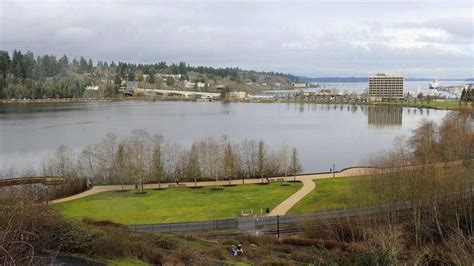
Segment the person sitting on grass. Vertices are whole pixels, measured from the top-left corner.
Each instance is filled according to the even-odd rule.
[[[238,255],[242,255],[243,253],[242,245],[240,242],[237,247],[236,254]]]
[[[238,248],[234,245],[232,245],[230,249],[230,251],[233,256],[237,256],[238,254]]]

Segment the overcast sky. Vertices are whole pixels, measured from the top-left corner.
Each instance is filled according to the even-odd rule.
[[[184,61],[191,65],[232,66],[248,69],[285,72],[315,77],[328,76],[364,76],[378,72],[388,72],[401,73],[409,77],[435,77],[439,78],[474,77],[474,37],[473,20],[474,8],[471,0],[377,1],[351,1],[347,0],[323,1],[101,1],[32,1],[0,0],[0,49],[11,51],[15,48],[25,51],[30,50],[37,54],[67,55],[71,57],[83,56],[97,60],[109,60],[148,63],[162,61],[173,62]]]

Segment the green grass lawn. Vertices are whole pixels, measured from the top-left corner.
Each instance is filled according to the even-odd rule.
[[[349,203],[351,198],[350,195],[350,185],[348,177],[341,177],[339,178],[335,178],[315,180],[316,188],[292,208],[290,209],[289,213],[294,214],[311,213],[332,210],[348,208],[355,206]]]
[[[233,218],[239,215],[243,209],[247,214],[251,210],[259,212],[261,208],[273,208],[302,187],[301,183],[293,183],[289,186],[281,186],[279,182],[268,185],[261,185],[251,184],[226,187],[221,191],[212,191],[210,186],[199,189],[181,188],[171,188],[164,190],[146,190],[148,194],[140,195],[133,194],[137,191],[119,192],[112,191],[100,193],[79,199],[54,205],[64,216],[78,219],[86,217],[98,220],[108,220],[119,223],[128,224],[143,224],[192,221],[215,219]]]
[[[416,102],[418,103],[410,102],[412,103],[404,102],[375,102],[371,103],[372,105],[391,106],[401,106],[412,107],[429,108],[450,109],[472,109],[472,107],[470,103],[467,104],[463,103],[460,105],[458,101],[430,101],[429,104],[426,100],[422,102]]]

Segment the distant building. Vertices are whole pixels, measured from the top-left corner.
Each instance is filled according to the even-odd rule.
[[[308,87],[308,84],[306,83],[294,83],[292,84],[293,88],[304,88]]]
[[[196,85],[197,87],[198,88],[204,88],[206,84],[207,83],[200,82],[196,82],[198,83],[186,81],[184,83],[184,87],[188,89],[191,89],[195,87]]]
[[[99,89],[99,87],[98,86],[90,85],[88,86],[86,86],[85,89],[86,90],[98,91]]]
[[[230,92],[229,95],[231,98],[238,99],[245,99],[247,97],[247,93],[244,91],[232,91],[234,92]]]
[[[375,76],[369,76],[369,82],[368,97],[370,101],[378,101],[386,99],[403,99],[404,89],[404,77],[400,75],[394,75],[383,73],[379,73]]]

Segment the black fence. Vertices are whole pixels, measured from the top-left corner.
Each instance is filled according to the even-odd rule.
[[[129,228],[135,231],[154,232],[179,232],[192,231],[209,230],[230,229],[234,229],[238,228],[238,221],[235,219],[224,219],[222,220],[215,220],[192,222],[170,223],[152,224],[130,225]]]
[[[293,224],[301,222],[308,219],[315,220],[337,218],[352,216],[363,213],[368,214],[380,211],[378,208],[357,208],[359,209],[354,209],[316,213],[297,215],[267,216],[242,217],[234,219],[212,220],[206,221],[171,223],[149,224],[130,225],[129,228],[134,231],[153,232],[177,232],[196,231],[209,230],[232,229],[240,229],[246,231],[251,231],[258,230],[265,226],[281,224]]]

